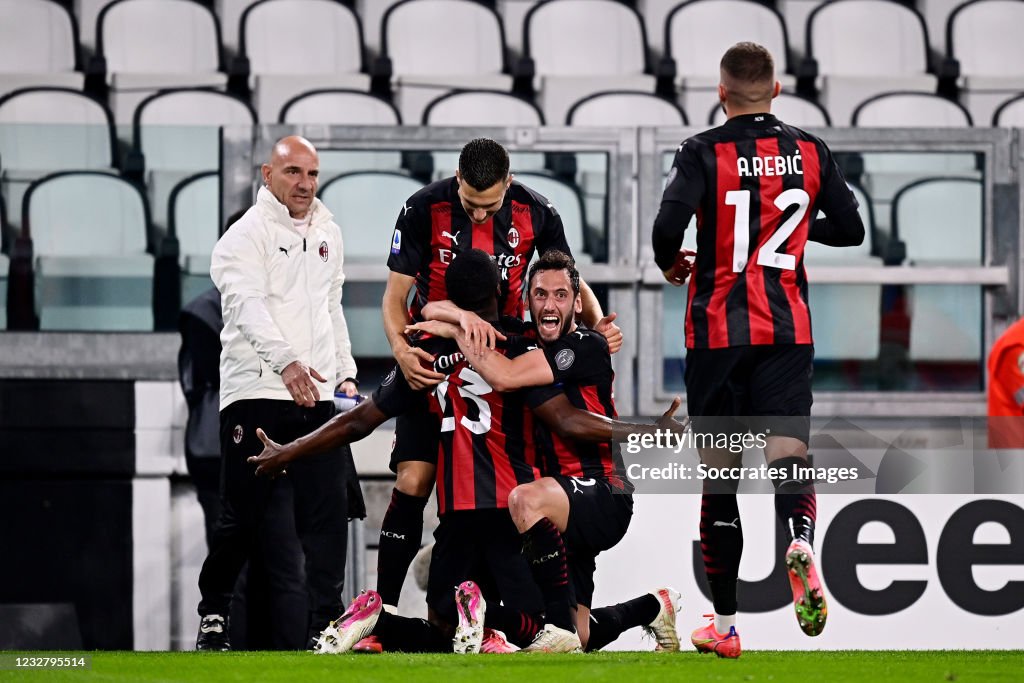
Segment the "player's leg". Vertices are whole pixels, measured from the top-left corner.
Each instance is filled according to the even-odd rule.
[[[701,652],[715,652],[722,656],[739,656],[738,637],[734,640],[736,647],[717,647],[734,633],[736,623],[738,574],[743,545],[742,527],[737,501],[738,480],[727,476],[710,476],[703,481],[699,530],[706,577],[710,586],[714,608],[713,622],[691,633],[691,642]],[[685,373],[688,405],[696,441],[709,445],[698,448],[702,464],[717,474],[740,464],[740,456],[726,450],[710,447],[721,434],[746,430],[734,419],[744,415],[746,392],[746,349],[726,349],[692,349],[688,351]]]
[[[790,544],[785,554],[798,622],[802,630],[809,636],[818,635],[824,628],[827,616],[827,605],[814,560],[813,542],[816,519],[816,495],[812,478],[804,469],[808,467],[809,417],[812,400],[811,379],[813,347],[809,345],[791,345],[765,349],[761,360],[752,374],[751,396],[754,413],[764,422],[760,428],[772,434],[767,440],[765,455],[768,465],[783,472],[782,476],[774,479],[776,513],[786,530]]]
[[[253,467],[246,462],[246,458],[262,451],[262,443],[255,434],[257,425],[272,428],[277,425],[279,404],[284,402],[261,400],[245,400],[232,403],[220,413],[221,471],[222,502],[220,515],[209,539],[209,551],[199,576],[200,601],[198,611],[201,618],[196,649],[230,650],[227,619],[230,609],[231,599],[239,573],[250,554],[270,492],[270,480],[253,476]]]
[[[377,589],[388,612],[395,613],[408,569],[419,549],[422,535],[424,510],[435,481],[437,451],[435,446],[439,427],[435,418],[427,414],[415,413],[399,416],[396,421],[396,432],[391,465],[397,476],[390,503],[382,521],[378,550]]]
[[[594,609],[588,613],[587,639],[584,648],[586,652],[599,650],[613,642],[623,633],[631,628],[642,627],[656,639],[658,651],[675,651],[679,649],[679,641],[676,629],[676,615],[681,605],[680,594],[673,589],[665,587],[619,604]]]
[[[532,575],[544,597],[546,625],[571,633],[575,631],[569,583],[566,545],[562,533],[567,527],[569,515],[569,499],[561,485],[550,476],[539,480],[518,486],[509,494],[509,512],[517,530],[522,538],[522,547],[528,561]]]
[[[331,621],[344,611],[341,595],[344,586],[348,533],[348,492],[344,459],[336,449],[289,464],[288,473],[294,492],[295,527],[305,555],[306,584],[309,600],[308,639],[311,645]],[[315,429],[330,419],[334,412],[333,402],[319,402],[313,409],[301,409],[300,422],[302,426],[290,440]]]

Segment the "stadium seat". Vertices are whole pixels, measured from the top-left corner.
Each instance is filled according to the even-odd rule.
[[[591,254],[589,232],[583,198],[579,189],[555,177],[538,173],[517,173],[515,179],[546,198],[555,208],[562,220],[566,239],[577,263],[584,265],[594,262]]]
[[[322,184],[319,191],[320,199],[334,215],[334,220],[342,228],[345,264],[360,263],[378,265],[386,272],[385,263],[396,220],[406,199],[423,187],[422,183],[403,174],[386,172],[365,172],[340,175]],[[370,294],[368,285],[360,283],[345,285],[345,313],[356,358],[380,356],[382,347],[387,349],[387,341],[383,337],[379,293]]]
[[[23,207],[23,228],[32,241],[35,262],[36,296],[41,330],[153,330],[152,293],[154,258],[147,250],[149,222],[148,206],[142,193],[126,180],[100,172],[61,172],[42,178],[32,184],[26,193]]]
[[[802,128],[827,127],[831,126],[831,119],[828,112],[818,103],[797,95],[782,93],[772,101],[772,113],[781,120],[788,124]],[[720,104],[715,104],[709,114],[708,123],[715,126],[723,124],[726,120],[726,116]]]
[[[834,125],[847,126],[857,103],[882,92],[895,91],[936,92],[937,78],[928,73],[928,41],[923,19],[914,9],[891,0],[833,0],[817,7],[808,18],[806,43],[811,65],[815,65],[818,77],[819,99],[829,112]]]
[[[396,103],[405,121],[419,121],[428,102],[451,89],[485,89],[511,91],[513,78],[505,72],[505,42],[500,19],[493,9],[471,0],[406,0],[390,7],[383,18],[382,39],[382,54],[390,60]]]
[[[972,118],[966,109],[958,103],[935,94],[919,92],[895,92],[876,95],[862,102],[854,109],[851,119],[853,127],[971,127]]]
[[[115,143],[113,119],[109,111],[103,104],[80,91],[64,88],[46,87],[21,89],[0,97],[0,160],[3,166],[0,182],[2,194],[11,208],[12,225],[20,225],[20,213],[22,197],[29,184],[40,177],[62,170],[113,170]]]
[[[895,197],[892,209],[893,235],[905,244],[908,263],[916,265],[982,265],[983,241],[983,183],[973,178],[944,177],[922,180],[904,187]],[[982,305],[981,287],[974,285],[918,285],[913,288],[910,301],[910,360],[915,361],[977,361],[981,359]]]
[[[116,0],[104,7],[98,18],[97,52],[104,61],[110,92],[110,105],[117,123],[124,124],[131,122],[134,111],[142,100],[160,90],[185,87],[202,87],[225,88],[228,76],[221,71],[221,53],[218,22],[210,9],[190,0]]]
[[[765,46],[774,57],[777,78],[787,92],[795,91],[796,79],[789,74],[788,39],[782,17],[772,8],[753,0],[694,0],[681,4],[668,14],[664,31],[666,56],[674,62],[676,75],[675,84],[679,89],[681,106],[687,112],[704,112],[718,102],[719,68],[721,58],[728,48],[741,41],[752,41]]]
[[[220,166],[219,127],[226,125],[254,125],[256,120],[253,110],[246,102],[220,91],[203,89],[181,89],[161,92],[146,98],[138,107],[133,116],[133,153],[144,175],[155,222],[162,227],[164,219],[167,215],[168,199],[172,189],[183,179],[196,173],[217,170]]]
[[[278,119],[281,123],[298,124],[363,125],[382,125],[393,126],[402,124],[402,119],[397,109],[388,101],[366,92],[347,89],[323,89],[305,92],[293,97],[282,107]]]
[[[684,111],[675,103],[650,93],[627,91],[605,91],[591,94],[573,103],[566,116],[566,124],[573,126],[651,126],[655,127],[688,126],[688,120]]]
[[[544,116],[538,107],[530,101],[504,91],[482,90],[453,90],[434,99],[424,109],[422,120],[423,125],[452,126],[542,126],[545,122]]]
[[[208,171],[187,177],[177,184],[170,192],[167,222],[169,235],[177,239],[179,252],[179,263],[182,273],[182,284],[181,301],[188,302],[213,285],[210,276],[211,252],[220,235],[220,180],[218,171]]]
[[[642,21],[634,9],[614,0],[549,0],[532,7],[526,16],[524,30],[524,50],[532,69],[539,104],[548,122],[563,121],[571,105],[586,95],[605,90],[634,90],[654,93],[656,84],[654,76],[645,73],[647,52],[645,34]]]
[[[449,126],[542,126],[545,122],[543,114],[532,101],[502,91],[480,90],[456,90],[444,94],[430,102],[423,111],[422,123],[426,125]],[[544,153],[514,151],[509,153],[513,173],[522,170],[539,170],[544,168]],[[459,151],[440,151],[432,153],[434,177],[439,178],[452,175],[458,164]]]
[[[0,4],[0,95],[17,89],[36,86],[51,86],[82,89],[85,77],[78,69],[77,38],[71,13],[63,6],[50,0],[3,0]]]
[[[370,79],[363,71],[363,47],[361,26],[358,19],[351,9],[333,0],[262,0],[246,8],[240,23],[240,54],[248,61],[249,79],[256,111],[261,121],[276,121],[284,104],[298,94],[316,89],[341,88],[369,91]],[[286,46],[301,46],[303,49],[291,49]]]
[[[873,360],[878,358],[880,345],[881,305],[881,286],[873,284],[816,284],[811,276],[808,286],[808,300],[811,316],[816,360]],[[862,246],[835,248],[808,241],[804,251],[804,267],[844,266],[883,267],[882,259],[872,255],[872,237],[875,233],[874,209],[871,200],[859,187],[850,186],[859,203],[859,212],[865,227],[866,236]]]
[[[311,90],[287,101],[281,111],[279,120],[283,123],[306,125],[402,125],[401,117],[397,109],[387,101],[366,92],[344,89]],[[322,178],[359,171],[382,170],[396,171],[402,167],[402,154],[398,151],[347,150],[320,148],[320,173]]]
[[[1017,0],[972,0],[957,7],[948,20],[946,36],[948,57],[956,60],[959,66],[959,84],[962,90],[961,97],[976,122],[991,121],[995,110],[1002,101],[1024,90],[1024,76],[1018,66],[1024,61],[1024,44],[1021,40],[1021,30],[1024,25],[1024,3]]]
[[[378,171],[345,174],[332,178],[320,186],[319,198],[335,216],[335,221],[341,226],[344,240],[346,261],[382,262],[382,255],[386,254],[399,211],[405,200],[423,187],[422,183],[404,174],[393,172]]]
[[[1011,98],[999,105],[993,116],[992,125],[996,127],[1004,127],[1009,128],[1024,127],[1024,94]]]

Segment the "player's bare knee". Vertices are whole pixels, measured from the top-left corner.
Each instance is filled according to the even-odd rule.
[[[518,527],[522,530],[531,526],[543,517],[543,507],[544,499],[542,493],[531,485],[521,485],[516,487],[510,492],[508,500],[510,514]]]
[[[398,490],[407,495],[419,497],[429,496],[434,486],[435,468],[428,463],[409,462],[401,464],[398,469],[395,486]]]

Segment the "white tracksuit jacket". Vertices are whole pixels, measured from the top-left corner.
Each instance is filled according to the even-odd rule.
[[[321,400],[332,400],[336,385],[357,373],[341,302],[344,279],[342,233],[327,208],[316,198],[311,208],[312,219],[305,239],[297,232],[287,209],[266,187],[260,187],[255,204],[218,241],[212,253],[211,276],[222,296],[224,324],[222,334],[220,410],[241,399],[293,400],[279,375],[292,361],[300,360],[329,381],[318,383]]]

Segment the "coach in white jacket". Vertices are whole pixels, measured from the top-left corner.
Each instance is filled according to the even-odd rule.
[[[259,189],[256,202],[219,240],[212,254],[211,277],[221,293],[224,324],[221,341],[220,437],[223,463],[221,483],[224,507],[198,582],[202,595],[197,649],[229,650],[227,619],[233,587],[261,526],[272,482],[254,476],[254,469],[245,459],[263,450],[255,428],[261,427],[276,439],[287,442],[313,431],[333,416],[335,388],[349,395],[356,394],[356,370],[341,302],[344,278],[342,234],[327,208],[317,198],[319,160],[316,150],[306,139],[292,135],[277,142],[262,172],[265,187]],[[311,614],[307,642],[342,612],[341,593],[345,567],[348,506],[343,458],[328,452],[287,470],[294,489],[296,528],[305,553],[307,584]]]

